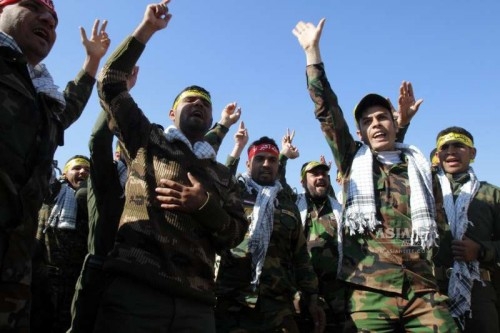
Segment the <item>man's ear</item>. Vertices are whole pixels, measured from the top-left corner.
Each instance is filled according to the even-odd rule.
[[[361,130],[360,132],[359,128],[356,132],[357,135],[360,140],[362,140]]]
[[[477,149],[475,148],[470,148],[471,150],[471,160],[474,160],[476,157],[477,153]]]
[[[175,121],[175,110],[171,109],[170,108],[169,114],[169,118],[173,121]]]
[[[306,188],[306,183],[305,178],[301,178],[300,181],[301,184],[303,188]]]

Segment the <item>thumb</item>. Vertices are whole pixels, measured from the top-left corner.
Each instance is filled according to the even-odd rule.
[[[201,183],[189,172],[188,171],[187,176],[188,178],[191,183],[192,187],[193,186]]]
[[[318,28],[321,32],[322,30],[324,25],[326,20],[327,19],[323,18],[319,21],[318,26]]]
[[[418,110],[420,106],[423,102],[423,99],[419,99],[414,105],[413,107],[415,111],[419,111]]]

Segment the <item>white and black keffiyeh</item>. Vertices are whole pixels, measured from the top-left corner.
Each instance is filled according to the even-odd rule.
[[[472,225],[467,216],[468,208],[470,203],[480,187],[480,182],[478,181],[472,168],[468,169],[470,180],[462,186],[457,198],[454,200],[450,182],[441,168],[438,172],[438,177],[443,194],[444,206],[453,239],[462,240],[469,225]],[[448,295],[450,299],[450,311],[453,317],[457,318],[463,329],[465,317],[467,313],[472,317],[471,308],[471,292],[474,281],[481,281],[479,262],[475,260],[468,263],[461,261],[454,261],[448,287]]]
[[[282,186],[280,182],[276,181],[273,186],[262,186],[256,183],[246,172],[240,176],[245,180],[246,189],[250,194],[252,189],[257,191],[257,196],[252,213],[251,221],[248,232],[249,234],[248,249],[252,256],[252,264],[253,268],[252,275],[252,284],[255,288],[259,284],[259,280],[273,229],[273,219],[276,202],[276,197]]]
[[[212,146],[206,141],[200,141],[196,142],[193,146],[183,133],[175,126],[171,125],[165,129],[165,136],[169,142],[173,142],[174,140],[178,140],[184,143],[191,149],[198,159],[210,159],[215,160],[216,156],[216,153]]]
[[[75,190],[66,184],[62,184],[59,192],[56,198],[56,203],[55,203],[48,220],[48,225],[51,227],[61,229],[76,229],[77,205],[75,194]]]
[[[301,193],[297,195],[296,205],[300,213],[302,224],[304,227],[306,222],[308,210],[308,206],[307,202],[306,193]],[[337,222],[338,223],[340,223],[341,217],[342,207],[338,201],[334,198],[328,195],[328,199],[332,208],[332,211],[334,215]]]
[[[54,84],[53,79],[49,72],[44,64],[40,63],[35,66],[28,64],[27,67],[34,86],[36,91],[47,95],[53,99],[58,102],[60,110],[64,110],[66,103],[64,96],[59,90],[58,86]],[[21,50],[13,38],[9,35],[3,32],[0,32],[0,45],[8,47],[22,54]]]
[[[432,188],[432,180],[429,162],[416,147],[399,143],[396,143],[396,149],[400,150],[408,159],[408,176],[411,189],[410,204],[412,226],[411,245],[421,245],[425,250],[435,245],[438,234],[435,218],[435,206]],[[351,234],[374,230],[382,222],[377,220],[372,166],[373,162],[373,154],[368,146],[363,144],[357,152],[352,164],[350,179],[348,183],[347,195],[343,217],[342,227],[345,226]]]

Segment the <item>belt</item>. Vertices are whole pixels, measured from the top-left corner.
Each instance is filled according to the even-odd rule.
[[[434,274],[437,280],[448,280],[450,277],[452,273],[453,268],[449,267],[434,267]],[[490,271],[482,268],[480,268],[480,277],[482,281],[491,281],[491,276]]]

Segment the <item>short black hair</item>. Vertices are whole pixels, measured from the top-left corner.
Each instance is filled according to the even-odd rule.
[[[474,144],[474,139],[471,133],[465,129],[461,127],[457,126],[451,126],[440,131],[437,135],[436,140],[437,140],[442,136],[451,133],[456,133],[461,134],[467,136]]]
[[[210,99],[211,97],[211,96],[209,92],[204,88],[200,86],[194,85],[190,85],[192,86],[189,86],[180,91],[173,101],[172,105],[175,105],[181,95],[186,91],[196,91],[207,95]]]
[[[280,150],[277,144],[274,139],[270,138],[266,136],[264,136],[251,143],[247,150],[247,153],[249,153],[252,147],[263,144],[270,144],[274,146],[278,151]]]

